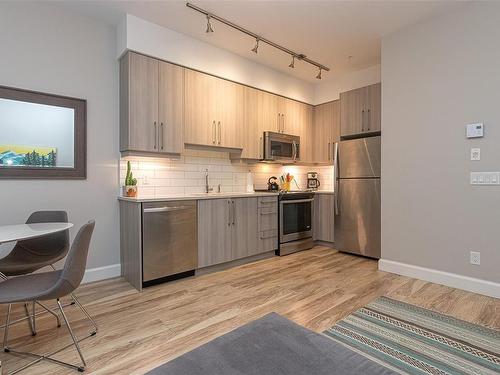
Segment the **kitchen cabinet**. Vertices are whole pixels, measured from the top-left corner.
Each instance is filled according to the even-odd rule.
[[[260,253],[278,249],[278,197],[258,197],[258,232],[259,238],[258,249]]]
[[[377,132],[381,130],[381,83],[345,92],[340,94],[341,112],[341,136],[350,136],[360,134]]]
[[[316,163],[333,164],[333,147],[334,143],[339,141],[340,137],[340,104],[339,100],[334,101],[319,105],[315,107],[314,112],[313,139],[313,161]]]
[[[185,100],[184,121],[184,142],[188,144],[227,148],[241,148],[241,127],[243,123],[245,110],[245,97],[244,86],[192,70],[186,69],[185,74],[185,87],[184,94]]]
[[[227,262],[234,260],[243,258],[260,253],[259,246],[257,206],[258,202],[256,197],[249,198],[219,199],[199,200],[198,205],[198,266],[201,268]]]
[[[232,199],[232,233],[233,259],[239,259],[260,253],[259,252],[258,241],[259,240],[258,233],[257,198],[253,197],[254,198],[244,198]]]
[[[326,242],[334,242],[334,226],[335,196],[334,194],[316,193],[314,200],[314,212],[313,235],[314,240]]]
[[[198,267],[200,268],[212,265],[226,262],[232,260],[232,251],[231,247],[232,235],[232,229],[230,216],[231,206],[231,199],[211,199],[209,200],[202,200],[198,201]]]
[[[132,52],[128,52],[120,61],[120,151],[134,153],[181,154],[183,144],[181,135],[183,123],[183,108],[184,68]]]

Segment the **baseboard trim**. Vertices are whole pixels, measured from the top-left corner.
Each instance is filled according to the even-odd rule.
[[[82,283],[88,283],[107,279],[112,278],[119,277],[121,274],[121,266],[122,265],[118,264],[111,265],[100,267],[89,269],[86,270],[84,276]]]
[[[461,275],[422,267],[398,262],[394,261],[381,259],[378,263],[379,270],[419,279],[436,283],[480,294],[486,295],[491,297],[500,298],[500,283],[493,282]]]

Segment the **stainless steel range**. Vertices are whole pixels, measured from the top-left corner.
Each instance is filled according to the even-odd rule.
[[[313,216],[313,209],[314,193],[306,192],[288,192],[284,193],[280,193],[279,200],[279,243],[279,248],[275,253],[281,256],[303,250],[309,249],[313,247],[313,232],[312,228]]]

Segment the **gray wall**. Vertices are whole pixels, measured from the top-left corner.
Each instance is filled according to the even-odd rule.
[[[491,2],[471,4],[461,7],[454,12],[405,29],[384,38],[382,46],[382,167],[382,258],[496,282],[500,282],[500,187],[474,186],[469,185],[469,172],[474,171],[500,171],[500,3]],[[465,125],[472,122],[484,122],[486,138],[477,140],[466,140]],[[481,251],[481,267],[468,264],[470,250]],[[470,147],[481,147],[481,161],[470,162]]]
[[[0,85],[11,86],[87,99],[88,163],[88,179],[81,181],[26,181],[0,180],[0,225],[23,222],[32,211],[43,209],[67,209],[71,221],[78,227],[89,219],[96,219],[96,227],[88,264],[89,268],[119,263],[119,228],[117,195],[118,186],[118,65],[115,54],[116,49],[115,34],[113,29],[83,17],[69,13],[57,7],[43,4],[0,3]]]

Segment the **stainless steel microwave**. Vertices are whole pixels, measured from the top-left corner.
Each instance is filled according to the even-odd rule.
[[[273,132],[265,131],[263,137],[264,153],[263,153],[265,161],[277,161],[294,162],[300,160],[300,137],[292,135]]]

